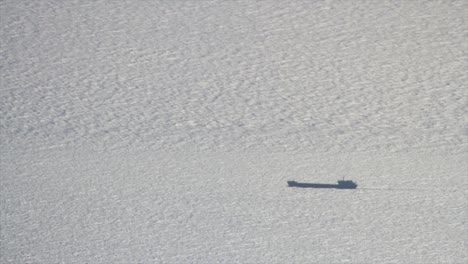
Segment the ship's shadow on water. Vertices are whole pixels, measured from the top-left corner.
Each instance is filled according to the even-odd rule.
[[[338,184],[332,184],[312,183],[302,183],[294,181],[287,181],[289,187],[306,188],[319,188],[340,189],[356,189],[358,185],[354,182],[350,180],[341,180],[336,183]]]

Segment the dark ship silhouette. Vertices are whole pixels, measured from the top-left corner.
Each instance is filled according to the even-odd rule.
[[[310,183],[302,183],[294,181],[287,181],[289,187],[310,188],[325,188],[346,189],[356,189],[358,185],[354,182],[351,180],[340,180],[335,184],[330,184]]]

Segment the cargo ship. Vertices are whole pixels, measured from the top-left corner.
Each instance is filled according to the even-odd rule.
[[[358,185],[354,182],[351,180],[340,180],[335,184],[331,184],[311,183],[302,183],[294,181],[287,181],[289,187],[310,188],[325,188],[346,189],[356,189]]]

